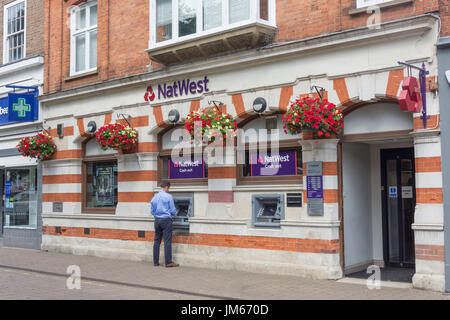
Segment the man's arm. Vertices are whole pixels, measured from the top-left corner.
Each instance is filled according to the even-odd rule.
[[[171,215],[175,216],[177,215],[177,211],[175,206],[174,204],[174,200],[172,196],[170,197],[169,206],[169,211]]]
[[[149,209],[151,209],[150,212],[152,215],[155,215],[156,211],[156,206],[154,202],[154,198],[153,198],[150,203],[151,208]]]

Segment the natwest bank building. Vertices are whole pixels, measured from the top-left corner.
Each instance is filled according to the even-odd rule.
[[[171,8],[190,1],[142,1],[128,12],[139,23],[124,39],[127,26],[120,28],[104,17],[108,11],[113,15],[123,10],[106,1],[76,2],[69,16],[60,21],[55,12],[69,5],[62,1],[51,2],[48,21],[62,24],[71,17],[84,23],[63,34],[73,40],[60,44],[57,33],[49,41],[50,54],[67,56],[70,65],[47,65],[46,93],[40,97],[43,115],[48,126],[64,128],[56,142],[59,149],[52,159],[43,162],[43,226],[42,249],[123,259],[151,261],[154,232],[149,202],[162,180],[169,180],[179,213],[174,240],[174,260],[181,265],[301,276],[324,279],[337,279],[365,270],[371,265],[409,269],[414,287],[443,291],[444,279],[442,181],[440,165],[439,102],[434,85],[437,72],[436,46],[439,30],[439,20],[428,12],[412,17],[416,3],[397,6],[401,16],[372,28],[367,27],[365,9],[355,2],[349,15],[342,18],[353,27],[287,41],[284,1],[216,1],[212,4],[174,12]],[[282,116],[296,99],[311,95],[316,98],[320,95],[336,105],[344,114],[344,133],[329,138],[313,139],[305,133],[293,135],[284,133]],[[219,157],[202,146],[199,154],[186,138],[185,122],[190,112],[217,108],[233,117],[240,132],[221,156],[222,161],[209,161]],[[138,131],[138,145],[132,152],[103,151],[94,134],[100,127],[117,122],[129,125]],[[410,101],[421,88],[426,102],[426,114],[403,111],[399,100],[408,90]],[[404,82],[407,76],[426,80],[426,88]],[[297,5],[298,14],[311,9]],[[260,153],[261,146],[269,146],[266,153]],[[395,9],[384,5],[381,12]]]

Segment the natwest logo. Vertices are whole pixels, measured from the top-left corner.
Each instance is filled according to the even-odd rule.
[[[170,83],[158,84],[157,93],[157,99],[164,99],[180,97],[191,94],[191,95],[200,94],[207,92],[209,92],[208,84],[210,79],[206,76],[201,80],[192,81],[189,79],[181,80]],[[152,86],[149,86],[144,96],[145,102],[154,101],[156,97],[156,93],[154,91]]]

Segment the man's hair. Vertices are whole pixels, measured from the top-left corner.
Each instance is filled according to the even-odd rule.
[[[161,188],[170,187],[170,182],[168,181],[164,181],[162,182],[161,182],[160,186]]]

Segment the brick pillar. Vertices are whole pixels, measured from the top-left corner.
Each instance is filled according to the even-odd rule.
[[[149,152],[147,153],[138,153],[118,155],[118,201],[116,214],[122,216],[150,216],[150,207],[149,203],[153,196],[153,191],[157,186],[157,152]]]
[[[334,244],[334,248],[332,252],[328,252],[328,259],[324,259],[321,266],[328,268],[328,279],[339,279],[343,275],[340,263],[340,258],[339,241],[340,243],[339,230],[340,225],[339,216],[338,191],[337,146],[339,139],[319,139],[315,140],[301,140],[304,167],[303,188],[304,200],[304,204],[302,212],[302,220],[306,223],[322,224],[323,228],[320,240],[327,240]],[[314,161],[318,161],[322,162],[323,168],[323,184],[324,212],[323,216],[308,216],[308,208],[307,189],[305,163]]]
[[[444,244],[443,207],[442,175],[441,168],[441,140],[438,130],[429,131],[415,131],[414,136],[415,160],[416,196],[416,205],[414,222],[412,226],[414,231],[415,245],[415,254],[416,272],[413,278],[413,283],[414,287],[439,291],[444,291],[445,285]]]
[[[210,157],[208,160],[208,204],[207,215],[208,217],[229,218],[234,215],[234,193],[233,188],[236,184],[236,160],[234,148],[230,148],[229,150],[225,150],[222,161],[215,161]]]

